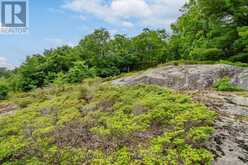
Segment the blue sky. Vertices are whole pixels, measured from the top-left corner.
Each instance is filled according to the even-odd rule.
[[[144,27],[157,28],[164,28],[169,30],[170,24],[175,21],[180,14],[179,10],[184,4],[186,0],[29,0],[29,33],[24,35],[0,35],[0,66],[8,67],[17,66],[24,62],[25,58],[30,55],[43,52],[44,49],[52,48],[66,44],[73,45],[77,44],[82,37],[94,31],[94,29],[103,27],[109,30],[113,34],[120,33],[132,36],[140,32]]]

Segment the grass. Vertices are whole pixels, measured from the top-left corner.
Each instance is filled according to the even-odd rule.
[[[234,66],[239,67],[248,67],[248,64],[247,63],[235,62],[227,61],[223,60],[217,61],[204,61],[188,60],[177,60],[175,61],[171,61],[165,64],[161,64],[160,66],[174,65],[178,66],[176,65],[187,65],[202,64],[207,64],[211,65],[216,64],[225,64]]]
[[[15,114],[7,116],[0,116],[0,164],[9,165],[24,165],[29,164],[35,165],[60,164],[65,165],[69,164],[76,165],[80,164],[111,165],[139,165],[143,164],[148,165],[165,164],[172,165],[183,164],[187,165],[196,164],[211,164],[213,157],[212,153],[205,148],[204,144],[214,132],[213,124],[216,114],[208,109],[204,106],[193,102],[190,97],[175,93],[157,86],[147,85],[143,85],[120,87],[115,87],[99,79],[95,80],[89,80],[79,85],[73,85],[55,86],[43,89],[39,89],[29,93],[20,93],[10,97],[8,102],[18,104],[21,108]]]

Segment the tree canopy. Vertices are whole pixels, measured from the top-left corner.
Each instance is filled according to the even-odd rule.
[[[176,47],[181,59],[182,58],[187,59],[192,57],[190,54],[200,48],[204,52],[209,52],[208,49],[212,50],[214,49],[222,52],[224,54],[217,59],[230,59],[236,61],[240,61],[240,57],[242,62],[248,62],[247,44],[248,22],[248,0],[192,0],[182,8],[183,14],[172,27],[174,33],[171,38],[172,39],[171,43]],[[234,58],[235,55],[238,58]],[[246,57],[246,60],[243,59]]]

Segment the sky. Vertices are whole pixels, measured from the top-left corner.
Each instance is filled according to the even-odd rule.
[[[154,29],[162,28],[170,31],[170,24],[176,21],[176,19],[182,14],[179,10],[184,4],[186,0],[29,0],[29,31],[27,34],[17,35],[4,35],[0,34],[0,67],[5,67],[12,68],[18,66],[25,61],[26,57],[33,54],[42,53],[46,49],[53,48],[67,44],[73,46],[79,42],[81,38],[99,28],[105,28],[110,31],[113,35],[118,33],[125,34],[129,36],[133,36],[137,34],[147,27]]]

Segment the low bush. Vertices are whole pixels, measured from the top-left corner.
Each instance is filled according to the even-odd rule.
[[[6,99],[7,95],[8,97],[8,91],[9,93],[8,87],[6,85],[0,84],[0,100],[2,100]]]
[[[66,78],[67,82],[72,83],[78,83],[82,81],[83,79],[88,78],[96,77],[96,70],[94,68],[90,68],[83,63],[85,62],[77,62],[74,64],[74,68],[73,66],[66,75]]]
[[[218,91],[241,91],[242,89],[237,85],[235,85],[231,83],[231,79],[228,77],[226,77],[218,81],[214,84],[214,88]]]
[[[83,164],[126,165],[131,164],[135,165],[142,164],[170,164],[174,165],[181,164],[189,165],[194,164],[211,164],[213,157],[212,153],[203,147],[202,147],[212,134],[214,130],[212,126],[215,118],[215,113],[209,110],[204,106],[193,102],[190,97],[184,96],[167,90],[158,86],[146,85],[128,86],[118,87],[110,85],[106,82],[102,83],[98,80],[86,80],[82,85],[64,85],[58,90],[59,86],[36,90],[10,98],[9,101],[14,102],[20,100],[32,100],[20,108],[22,109],[10,116],[0,116],[0,164],[73,164],[71,165]]]
[[[237,62],[248,63],[248,53],[241,53],[235,56],[231,56],[233,57],[229,58],[229,61],[233,62]]]

